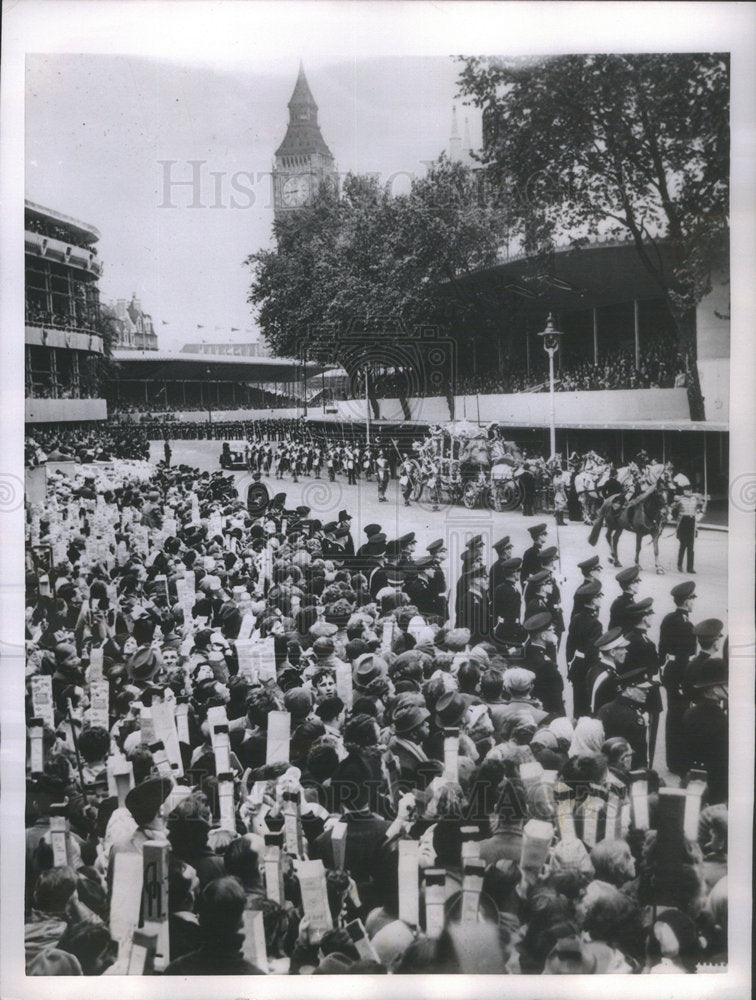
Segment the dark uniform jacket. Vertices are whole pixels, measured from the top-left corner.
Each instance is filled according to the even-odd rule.
[[[621,737],[627,740],[633,752],[632,768],[636,769],[648,767],[648,752],[645,719],[638,706],[621,694],[599,709],[597,715],[603,725],[606,738]]]
[[[686,771],[692,768],[701,768],[707,772],[708,780],[708,804],[727,802],[728,796],[728,716],[716,703],[704,702],[693,706],[685,712],[682,721],[683,768]]]
[[[601,636],[603,629],[595,611],[581,609],[573,617],[570,623],[566,646],[566,656],[568,667],[568,680],[572,683],[574,690],[574,715],[579,717],[590,713],[590,693],[587,688],[587,673],[598,662],[599,656],[594,643]]]
[[[612,603],[610,609],[610,615],[608,629],[619,627],[625,630],[628,624],[625,617],[625,612],[628,607],[635,603],[633,595],[623,592]]]
[[[526,550],[523,556],[523,561],[520,570],[520,579],[523,586],[529,577],[541,570],[541,566],[540,557],[541,547],[534,544]]]
[[[558,643],[565,630],[565,625],[561,602],[561,592],[556,582],[552,579],[552,592],[546,599],[547,608],[551,613],[554,626],[557,636]]]
[[[566,715],[563,697],[564,682],[554,660],[550,658],[547,651],[543,646],[535,645],[528,641],[524,648],[524,666],[535,674],[532,696],[540,701],[545,711],[550,714],[561,716]]]
[[[493,613],[494,621],[501,619],[508,624],[520,624],[522,603],[522,598],[520,592],[512,580],[504,580],[497,585],[493,598]]]
[[[611,661],[599,659],[593,666],[588,669],[585,682],[587,698],[589,702],[591,714],[595,714],[605,705],[614,700],[619,692],[619,688],[615,664]]]
[[[497,587],[501,585],[505,580],[505,572],[502,568],[502,563],[507,560],[497,560],[491,567],[489,571],[489,593],[493,600],[493,596]]]
[[[667,693],[666,736],[666,747],[667,767],[674,773],[681,773],[682,763],[682,719],[690,704],[689,692],[683,689],[685,670],[689,660],[695,654],[696,644],[693,626],[684,610],[678,608],[663,619],[660,632],[659,657],[662,663],[662,681]]]

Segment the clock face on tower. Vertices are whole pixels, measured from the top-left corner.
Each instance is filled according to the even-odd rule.
[[[299,207],[306,204],[310,196],[311,190],[310,178],[304,175],[291,177],[284,182],[282,189],[282,201],[284,206],[289,207]]]

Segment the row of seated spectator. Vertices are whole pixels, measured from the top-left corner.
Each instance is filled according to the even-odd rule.
[[[69,243],[77,245],[86,245],[88,251],[96,255],[98,252],[95,246],[83,243],[81,237],[71,232],[69,228],[55,224],[48,220],[44,220],[27,216],[25,222],[25,227],[27,231],[33,232]]]
[[[88,384],[82,381],[79,386],[68,385],[64,386],[38,382],[26,382],[26,398],[41,399],[87,399],[100,398],[99,392],[95,384]]]
[[[45,309],[39,308],[27,303],[25,313],[25,321],[28,325],[48,327],[56,329],[72,330],[80,330],[90,333],[94,333],[99,335],[97,327],[97,318],[93,312],[77,305],[76,313],[56,313]]]
[[[69,460],[85,463],[93,461],[109,461],[115,458],[123,459],[146,460],[149,456],[149,441],[144,433],[131,427],[126,428],[111,424],[105,424],[96,428],[37,428],[25,437],[25,464],[31,468],[50,460],[64,461]]]

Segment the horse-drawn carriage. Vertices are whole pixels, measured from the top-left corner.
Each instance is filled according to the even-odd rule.
[[[219,460],[220,468],[228,470],[244,470],[248,468],[247,456],[243,448],[232,449],[229,442],[223,442],[221,454]]]
[[[521,489],[516,475],[523,458],[514,442],[502,440],[498,435],[491,436],[488,429],[466,421],[454,421],[445,425],[432,427],[428,438],[414,446],[415,455],[411,460],[412,499],[419,500],[425,493],[435,503],[462,503],[469,509],[486,506],[498,511],[517,508],[521,501]]]

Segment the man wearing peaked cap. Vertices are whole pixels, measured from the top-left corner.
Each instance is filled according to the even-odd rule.
[[[602,594],[600,581],[589,578],[577,591],[575,597],[575,606],[569,628],[566,646],[566,658],[568,666],[568,678],[573,688],[573,713],[576,718],[590,714],[589,694],[586,687],[587,672],[596,664],[598,656],[595,644],[604,632],[598,617]]]
[[[492,607],[494,623],[498,624],[502,622],[509,626],[520,624],[522,608],[522,596],[516,584],[517,576],[522,560],[518,557],[508,559],[495,564],[491,572],[496,569],[500,581],[497,585],[492,597]]]
[[[694,686],[703,664],[712,657],[720,656],[723,636],[724,625],[722,621],[713,618],[703,620],[694,626],[694,633],[699,651],[688,663],[684,672],[683,690],[691,701],[694,693]]]
[[[686,711],[682,721],[683,764],[685,771],[695,767],[707,771],[708,801],[710,805],[728,801],[729,730],[727,713],[728,699],[728,673],[726,663],[718,656],[712,656],[702,663],[693,685],[693,706]]]
[[[430,595],[432,596],[434,609],[433,613],[439,616],[441,620],[446,620],[448,616],[448,586],[442,563],[448,553],[443,539],[437,539],[429,544],[426,548],[433,561],[433,568],[430,575],[429,586]]]
[[[492,565],[489,572],[489,593],[491,600],[497,587],[503,582],[505,577],[501,567],[511,558],[512,548],[511,542],[509,536],[505,536],[495,543],[493,547],[497,554],[497,559]]]
[[[597,716],[603,725],[606,739],[620,737],[628,742],[632,751],[632,759],[631,768],[636,769],[644,769],[649,766],[646,722],[643,713],[647,695],[644,690],[636,685],[642,681],[644,672],[640,669],[628,674],[623,674],[618,679],[618,690],[614,698],[599,709]]]
[[[681,729],[682,719],[690,704],[690,698],[683,688],[684,676],[688,663],[697,650],[694,628],[689,616],[695,599],[695,582],[687,581],[672,587],[671,595],[675,603],[675,609],[664,617],[660,626],[659,656],[662,666],[662,682],[667,693],[667,710],[665,722],[665,733],[667,766],[672,773],[681,775],[682,762]]]
[[[595,715],[604,705],[610,703],[617,695],[620,687],[617,678],[619,669],[623,666],[629,645],[620,628],[615,627],[602,634],[594,643],[600,659],[588,671],[586,677],[586,688],[590,704],[591,713]]]
[[[541,569],[540,554],[543,548],[544,540],[547,534],[547,524],[541,523],[528,528],[533,544],[524,552],[522,565],[520,573],[521,583],[523,586],[528,578]]]
[[[594,577],[602,570],[599,555],[595,555],[577,564],[586,579]]]
[[[552,614],[555,632],[557,637],[556,648],[558,650],[561,642],[561,638],[565,630],[564,618],[562,610],[561,592],[554,573],[554,562],[558,555],[558,550],[554,545],[542,550],[540,554],[541,565],[549,574],[550,588],[545,597],[545,604]]]
[[[640,584],[640,570],[638,566],[632,566],[619,571],[615,577],[623,592],[612,602],[610,609],[609,628],[619,627],[624,628],[629,627],[625,614],[627,608],[635,602],[635,597],[638,592]]]
[[[541,703],[546,712],[559,716],[565,715],[563,696],[564,684],[550,650],[556,641],[551,612],[545,611],[527,618],[523,626],[528,635],[524,650],[524,665],[535,674],[533,694]]]
[[[626,608],[625,614],[629,627],[623,633],[628,641],[627,655],[623,664],[618,673],[634,673],[638,670],[643,670],[648,680],[652,680],[658,672],[660,663],[656,646],[648,635],[650,619],[653,614],[653,602],[651,598],[647,598]],[[656,730],[662,709],[662,704],[659,687],[656,683],[649,692],[646,702],[646,708],[651,718],[651,724],[649,732],[649,758],[653,762],[655,752]]]
[[[465,544],[465,549],[473,550],[482,549],[484,544],[482,535],[476,534],[469,539]]]

